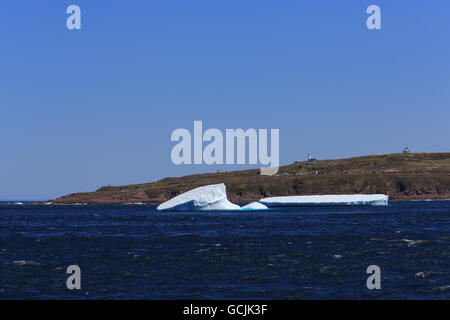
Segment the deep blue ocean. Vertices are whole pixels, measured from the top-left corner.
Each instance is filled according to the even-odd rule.
[[[306,207],[264,212],[213,212],[158,213],[153,205],[20,205],[0,203],[0,299],[267,299],[450,299],[450,201],[406,202],[392,203],[385,207]],[[69,290],[66,286],[66,267],[77,263],[81,270],[81,290]],[[366,268],[371,265],[378,265],[381,270],[381,290],[368,290]]]

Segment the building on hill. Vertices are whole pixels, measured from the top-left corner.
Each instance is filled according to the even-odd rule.
[[[313,158],[312,157],[310,153],[308,153],[308,158],[307,160],[308,164],[315,164],[317,163],[317,159]]]
[[[409,148],[407,147],[406,146],[403,150],[403,154],[409,154],[410,152]]]

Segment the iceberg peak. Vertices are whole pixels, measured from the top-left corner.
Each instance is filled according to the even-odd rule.
[[[199,210],[221,211],[224,210],[241,210],[240,206],[232,203],[227,199],[226,192],[226,186],[222,183],[218,184],[199,187],[186,192],[179,195],[161,204],[156,208],[159,210],[186,211]]]

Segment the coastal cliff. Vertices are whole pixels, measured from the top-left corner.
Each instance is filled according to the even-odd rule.
[[[364,156],[345,159],[325,160],[320,160],[315,163],[299,162],[280,167],[278,176],[263,176],[259,174],[259,169],[199,174],[173,178],[166,178],[150,183],[131,185],[102,187],[94,192],[77,193],[64,196],[50,201],[56,203],[161,203],[179,194],[200,186],[219,183],[225,183],[229,200],[235,203],[246,203],[256,201],[264,197],[298,195],[376,193],[381,193],[389,195],[389,200],[394,201],[423,200],[437,200],[450,199],[450,153],[413,153],[409,154],[392,154]]]

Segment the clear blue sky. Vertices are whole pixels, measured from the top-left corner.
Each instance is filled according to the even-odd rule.
[[[204,128],[280,128],[280,160],[282,164],[305,159],[308,151],[318,158],[337,158],[369,154],[399,152],[407,145],[414,152],[449,152],[450,146],[450,4],[448,0],[422,1],[261,1],[202,0],[190,1],[127,1],[3,0],[0,4],[0,200],[29,199],[48,199],[74,192],[94,190],[103,185],[116,185],[147,182],[164,177],[217,170],[208,166],[175,166],[170,159],[170,133],[177,128],[192,129],[194,120],[202,120]],[[66,6],[78,4],[82,11],[82,31],[66,30]],[[366,8],[371,4],[380,5],[382,14],[382,30],[371,31],[366,28]]]

